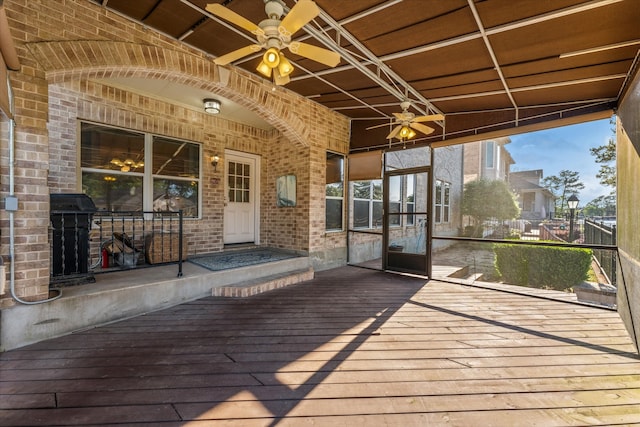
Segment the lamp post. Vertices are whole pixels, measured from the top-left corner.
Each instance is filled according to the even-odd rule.
[[[570,243],[573,241],[573,237],[574,221],[575,211],[578,205],[579,201],[578,197],[574,194],[573,194],[567,199],[567,203],[570,210],[570,220],[569,235],[568,239]]]

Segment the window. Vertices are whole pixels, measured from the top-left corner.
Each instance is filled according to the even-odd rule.
[[[182,210],[185,217],[198,217],[200,148],[197,144],[154,136],[152,145],[153,159],[153,211],[177,211]]]
[[[440,180],[436,180],[435,197],[435,223],[446,223],[450,222],[450,192],[451,184]]]
[[[357,229],[382,227],[383,211],[383,180],[372,180],[370,181],[352,181],[353,207],[353,228]],[[405,212],[410,214],[415,212],[415,175],[407,175],[405,176],[391,176],[389,182],[389,198],[390,226],[400,226],[403,218],[405,227],[415,225],[415,215],[393,215],[396,213]],[[404,204],[405,210],[401,210]]]
[[[174,211],[183,210],[185,217],[199,217],[200,161],[200,148],[198,144],[164,138],[147,134],[83,122],[81,126],[81,175],[83,192],[91,197],[98,209],[112,211]]]
[[[486,168],[493,168],[495,167],[494,160],[494,152],[495,142],[493,141],[485,141],[485,162]]]
[[[382,201],[382,180],[374,180],[370,181],[357,181],[353,182],[353,228],[378,228],[382,226],[382,212],[383,208]]]
[[[531,192],[528,192],[523,194],[523,211],[529,212],[533,212],[535,209],[535,193]]]
[[[343,217],[344,183],[344,155],[328,152],[326,153],[326,198],[325,227],[327,231],[339,231],[343,230]]]

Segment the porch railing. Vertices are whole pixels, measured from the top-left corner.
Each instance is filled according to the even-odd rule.
[[[94,274],[143,267],[157,264],[178,263],[178,277],[182,276],[182,263],[187,252],[183,229],[183,212],[161,212],[101,211],[96,212],[58,211],[52,210],[51,243],[51,257],[50,280],[52,284],[64,285],[91,282],[95,280]]]
[[[617,241],[617,229],[615,224],[608,224],[589,219],[585,219],[584,236],[585,244],[604,245],[616,245]],[[594,250],[594,256],[601,268],[606,273],[611,285],[616,286],[616,254],[611,251]]]

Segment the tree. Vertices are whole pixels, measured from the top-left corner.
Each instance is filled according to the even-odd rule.
[[[586,187],[584,185],[580,180],[579,172],[566,170],[562,170],[556,177],[555,175],[546,177],[542,180],[542,185],[550,191],[556,198],[556,213],[564,214],[565,204],[566,200],[571,194],[575,194]],[[559,207],[557,202],[558,198],[560,201]]]
[[[615,215],[616,209],[616,200],[615,195],[612,194],[608,195],[602,195],[588,202],[582,210],[583,214],[588,217],[607,216],[611,216]]]
[[[517,218],[520,214],[520,210],[517,204],[515,196],[509,189],[505,181],[493,180],[479,179],[481,180],[471,181],[465,184],[462,202],[462,213],[471,216],[474,220],[476,226],[473,235],[476,237],[484,222],[489,219],[495,219],[501,221]]]
[[[595,162],[600,164],[600,169],[596,176],[602,185],[610,187],[615,191],[616,187],[616,171],[615,167],[616,157],[616,153],[615,126],[612,130],[614,135],[608,140],[607,144],[589,149],[591,154],[595,157]]]
[[[616,171],[615,167],[616,153],[616,144],[613,139],[609,139],[609,142],[605,145],[589,149],[591,153],[596,158],[595,162],[600,164],[600,169],[596,176],[600,181],[601,184],[615,189],[616,185]]]

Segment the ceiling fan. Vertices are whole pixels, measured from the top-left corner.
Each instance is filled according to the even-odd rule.
[[[408,111],[411,106],[410,101],[403,101],[400,105],[402,109],[402,113],[393,113],[396,119],[391,125],[396,125],[387,136],[386,139],[392,139],[397,136],[400,140],[410,139],[416,136],[416,130],[426,135],[430,135],[435,130],[428,126],[421,124],[423,122],[444,120],[444,116],[440,114],[417,116],[413,113]],[[373,126],[366,128],[368,130],[385,126],[389,126],[389,123]]]
[[[286,48],[293,53],[334,68],[340,61],[340,55],[335,52],[309,44],[290,40],[292,35],[317,16],[321,12],[313,0],[299,0],[282,20],[281,18],[284,13],[284,3],[280,0],[265,0],[265,11],[268,18],[263,20],[257,25],[238,14],[220,4],[208,4],[205,10],[256,35],[257,43],[236,50],[216,58],[213,62],[218,65],[225,65],[250,54],[266,49],[257,71],[269,78],[272,76],[276,85],[284,85],[290,81],[289,75],[293,72],[294,67],[285,57],[282,50]]]

